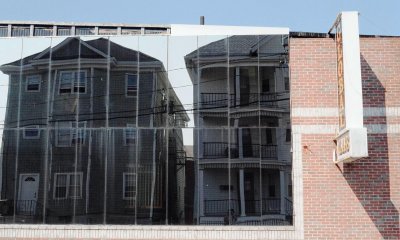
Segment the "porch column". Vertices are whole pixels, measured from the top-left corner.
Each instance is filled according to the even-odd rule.
[[[203,170],[199,170],[199,215],[200,217],[205,216],[204,213],[204,191],[203,187],[204,183],[203,184],[204,179]]]
[[[283,170],[280,170],[280,196],[281,214],[285,214],[285,199],[286,193],[285,195],[286,190],[285,173]]]
[[[241,212],[241,216],[246,216],[245,211],[245,202],[244,185],[244,170],[242,169],[239,170],[240,186],[239,185],[240,193],[240,200]]]
[[[242,160],[243,158],[243,135],[242,128],[238,128],[238,123],[239,119],[236,119],[235,122],[235,128],[239,129],[238,130],[238,147],[237,145],[239,152],[239,159]]]

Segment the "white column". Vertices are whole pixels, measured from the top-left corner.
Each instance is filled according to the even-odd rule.
[[[281,210],[281,214],[285,214],[285,199],[286,193],[285,195],[286,189],[285,172],[282,170],[280,170],[280,194]]]
[[[240,184],[239,188],[240,190],[240,198],[241,212],[241,216],[246,216],[245,211],[245,202],[244,185],[244,170],[242,169],[241,168],[239,172]]]
[[[204,188],[203,190],[204,181],[203,183],[204,179],[203,170],[199,170],[199,215],[200,217],[204,216]]]

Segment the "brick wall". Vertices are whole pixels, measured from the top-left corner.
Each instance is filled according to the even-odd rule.
[[[341,239],[400,239],[399,226],[400,182],[400,99],[400,38],[381,38],[369,37],[360,39],[364,111],[364,123],[368,130],[369,157],[351,163],[335,165],[332,160],[334,147],[333,141],[337,127],[337,98],[336,53],[334,38],[292,38],[290,42],[290,60],[292,115],[293,128],[301,134],[301,142],[303,165],[304,207],[304,239],[334,238]]]

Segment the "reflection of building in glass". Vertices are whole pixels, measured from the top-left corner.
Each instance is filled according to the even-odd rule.
[[[61,223],[164,223],[167,218],[174,223],[184,217],[184,204],[175,204],[184,188],[185,182],[180,169],[186,160],[181,129],[189,119],[170,85],[162,62],[141,52],[126,48],[104,38],[84,42],[78,38],[67,38],[58,45],[19,60],[1,66],[0,70],[9,76],[9,90],[3,138],[2,187],[1,197],[8,200],[2,209],[2,215],[10,215],[10,221]]]
[[[213,42],[198,49],[185,57],[187,66],[194,85],[194,104],[199,108],[195,113],[195,141],[194,156],[198,162],[199,170],[197,178],[198,207],[197,218],[200,224],[287,225],[292,221],[291,168],[291,138],[289,108],[289,78],[287,64],[286,37],[277,36],[234,36]]]

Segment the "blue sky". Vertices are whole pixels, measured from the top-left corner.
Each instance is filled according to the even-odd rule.
[[[400,35],[400,16],[399,12],[400,6],[400,0],[290,0],[286,1],[254,0],[199,0],[195,1],[189,0],[184,1],[176,0],[165,1],[157,0],[114,0],[110,1],[100,0],[27,0],[3,0],[0,20],[22,20],[92,22],[135,23],[167,24],[171,23],[199,24],[199,16],[205,15],[207,24],[254,26],[288,27],[293,31],[305,31],[326,32],[332,24],[338,12],[345,10],[355,10],[360,12],[360,32],[364,34]]]

